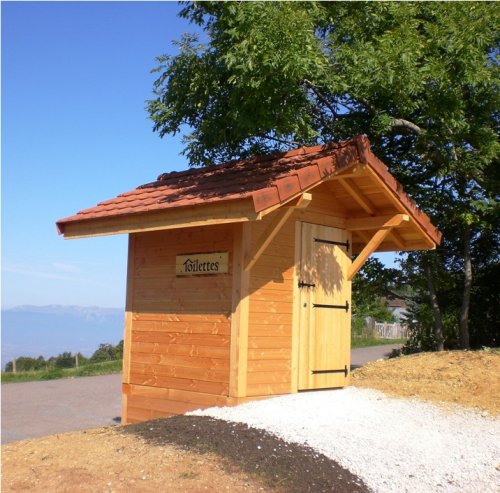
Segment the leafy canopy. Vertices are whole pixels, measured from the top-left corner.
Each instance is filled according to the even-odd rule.
[[[366,132],[378,147],[385,147],[387,157],[411,150],[409,158],[430,161],[444,173],[454,160],[454,153],[470,153],[470,162],[460,161],[463,168],[480,166],[497,155],[498,63],[498,7],[493,3],[335,2],[194,2],[183,8],[181,15],[200,26],[208,39],[201,43],[195,35],[187,35],[178,43],[179,55],[159,57],[158,78],[155,84],[156,98],[148,102],[148,110],[160,135],[184,132],[185,151],[192,165],[211,164],[246,155],[285,149],[290,146],[335,140]]]
[[[190,2],[180,14],[203,30],[202,38],[188,33],[178,43],[178,55],[158,57],[157,79],[154,85],[155,98],[147,102],[154,129],[161,135],[182,133],[188,160],[192,166],[215,164],[236,158],[347,138],[366,133],[379,156],[444,234],[443,244],[430,264],[425,255],[415,254],[405,269],[423,294],[426,290],[422,275],[426,264],[431,265],[445,322],[450,319],[449,332],[457,333],[457,314],[460,310],[461,331],[465,331],[467,317],[479,324],[484,306],[477,296],[489,299],[494,295],[492,286],[471,286],[474,271],[479,279],[491,279],[498,266],[500,229],[499,102],[499,6],[494,2]],[[420,301],[421,320],[433,318]],[[484,329],[476,325],[477,341],[483,340]],[[498,327],[498,315],[492,314],[492,325]]]

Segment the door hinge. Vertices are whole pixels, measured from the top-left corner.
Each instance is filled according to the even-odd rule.
[[[339,309],[345,309],[346,312],[350,311],[349,310],[349,303],[350,302],[346,301],[345,305],[339,305],[319,304],[314,304],[313,302],[313,307],[316,308],[320,308]]]
[[[308,287],[314,287],[317,285],[314,283],[307,283],[301,280],[299,280],[298,285],[299,288]]]
[[[326,240],[318,238],[314,238],[314,242],[318,242],[322,243],[335,245],[339,246],[343,246],[345,247],[347,251],[349,251],[350,245],[350,243],[348,239],[346,242],[341,242],[330,240]]]
[[[312,370],[312,374],[323,374],[340,373],[344,373],[344,374],[346,378],[349,372],[347,365],[345,365],[344,369],[321,370]]]

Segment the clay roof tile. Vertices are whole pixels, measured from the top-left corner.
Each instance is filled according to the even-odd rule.
[[[275,206],[321,182],[325,178],[356,162],[368,163],[395,196],[407,207],[421,227],[428,232],[435,242],[439,242],[440,234],[425,214],[418,210],[415,204],[403,191],[401,186],[389,172],[387,168],[371,151],[368,139],[362,135],[346,141],[310,147],[304,147],[284,153],[232,161],[219,165],[160,174],[155,180],[123,193],[114,198],[102,201],[96,206],[79,212],[72,216],[59,220],[57,224],[59,232],[64,232],[64,224],[78,221],[140,213],[177,207],[194,206],[202,207],[204,203],[252,198],[256,213]]]

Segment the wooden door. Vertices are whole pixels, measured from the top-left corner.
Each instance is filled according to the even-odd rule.
[[[299,351],[298,390],[338,387],[342,387],[348,384],[350,367],[351,282],[346,280],[348,267],[351,263],[350,246],[351,239],[347,231],[335,228],[306,223],[301,223],[301,258],[298,276],[299,294]]]

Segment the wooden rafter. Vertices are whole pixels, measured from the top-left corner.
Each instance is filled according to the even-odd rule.
[[[377,231],[352,263],[349,269],[347,278],[350,282],[364,264],[368,258],[376,249],[391,232],[393,228],[399,226],[400,224],[409,220],[409,216],[405,214],[396,214]]]
[[[244,270],[249,271],[275,237],[292,213],[297,209],[304,209],[308,206],[312,199],[312,195],[309,193],[303,193],[302,195],[292,202],[281,208],[276,216],[257,240],[245,260]]]
[[[405,247],[405,242],[401,235],[395,230],[393,228],[390,233],[390,235],[391,237],[398,247],[399,248],[403,250]]]
[[[375,206],[367,199],[362,191],[352,182],[350,180],[339,177],[338,180],[344,188],[352,197],[368,214],[373,215],[375,214]]]

